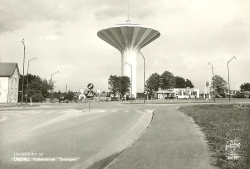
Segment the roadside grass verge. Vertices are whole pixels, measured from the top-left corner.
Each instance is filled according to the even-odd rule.
[[[250,169],[250,104],[225,104],[223,105],[203,105],[185,106],[178,109],[187,115],[192,117],[195,123],[200,126],[205,135],[210,149],[213,153],[211,163],[215,166],[219,168],[226,169]],[[225,148],[227,141],[237,139],[238,139],[240,143],[240,149],[237,153],[239,154],[240,158],[237,160],[227,160],[227,152]]]

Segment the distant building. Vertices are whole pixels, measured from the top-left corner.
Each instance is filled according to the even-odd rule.
[[[185,98],[185,99],[192,98],[199,98],[199,89],[189,88],[191,89],[181,88],[172,88],[174,89],[164,90],[160,90],[155,93],[155,98],[157,99],[174,98],[178,99]]]
[[[0,103],[17,103],[18,101],[18,91],[20,74],[19,72],[18,65],[17,63],[0,63]]]
[[[79,91],[78,92],[83,95],[85,90],[83,89],[79,89]]]

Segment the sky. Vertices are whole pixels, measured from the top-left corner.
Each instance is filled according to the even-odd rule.
[[[52,76],[55,83],[55,90],[65,92],[67,84],[67,89],[73,91],[86,88],[88,83],[94,83],[94,90],[108,91],[108,79],[110,75],[121,75],[121,55],[119,51],[102,40],[96,35],[99,30],[114,26],[125,22],[128,18],[128,1],[114,0],[29,0],[22,1],[17,0],[0,0],[0,61],[18,63],[20,73],[23,74],[23,55],[24,47],[21,42],[24,37],[26,52],[24,75],[27,73],[27,62],[37,56],[37,60],[29,61],[29,73],[49,80],[54,72],[60,71]],[[230,85],[232,90],[239,90],[240,85],[250,81],[250,4],[249,0],[168,0],[134,0],[129,2],[129,19],[134,23],[153,28],[160,32],[161,36],[141,50],[146,59],[146,79],[153,73],[161,74],[165,71],[170,71],[175,75],[191,80],[196,88],[200,89],[200,93],[204,92],[205,79],[210,82],[212,77],[212,66],[207,63],[213,64],[214,74],[221,76],[227,81],[228,76],[227,63],[232,57],[237,56],[229,63],[230,73]],[[143,92],[143,58],[137,56],[137,92]]]

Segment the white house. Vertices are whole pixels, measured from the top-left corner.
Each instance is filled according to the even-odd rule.
[[[0,63],[0,103],[17,103],[18,101],[18,90],[20,74],[19,72],[18,65],[17,63],[2,63],[4,62]]]
[[[164,90],[160,90],[155,93],[155,97],[156,99],[173,98],[179,99],[180,98],[186,98],[184,99],[193,98],[199,98],[199,89],[189,88],[172,88],[174,89]]]

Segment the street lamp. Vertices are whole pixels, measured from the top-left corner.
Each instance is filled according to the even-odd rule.
[[[59,73],[59,71],[53,73],[52,72],[50,81],[51,87],[51,91],[50,98],[50,102],[52,102],[52,90],[53,92],[52,83],[52,76],[57,73]]]
[[[35,59],[36,60],[37,60],[36,56],[35,58],[29,60],[28,62],[27,75],[27,83],[26,96],[26,103],[27,105],[28,92],[28,76],[29,66],[29,62]]]
[[[212,66],[212,70],[213,80],[213,89],[214,101],[215,103],[215,94],[214,81],[214,79],[215,81],[214,76],[213,66],[210,62],[207,64]]]
[[[25,56],[25,46],[24,41],[25,43],[24,39],[20,42],[22,42],[24,47],[24,51],[23,64],[23,71],[22,84],[22,94],[21,101],[21,105],[23,105],[23,93],[24,79],[24,70]]]
[[[236,59],[236,56],[234,56],[234,57],[230,59],[227,63],[228,75],[228,80],[229,94],[229,103],[231,101],[230,98],[230,87],[229,74],[229,63],[232,59]]]
[[[131,104],[132,102],[132,67],[129,63],[125,62],[125,64],[128,64],[131,68]]]
[[[142,56],[144,60],[144,105],[145,103],[145,58],[141,52],[142,51],[139,51]]]

